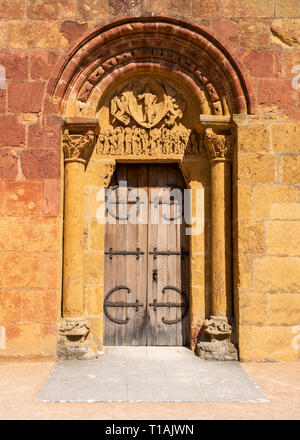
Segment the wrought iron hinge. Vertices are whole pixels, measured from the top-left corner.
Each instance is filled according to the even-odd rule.
[[[118,319],[110,315],[111,314],[107,311],[108,307],[119,308],[135,308],[135,311],[138,312],[140,307],[141,308],[145,306],[144,305],[139,303],[139,301],[137,298],[135,302],[128,302],[128,303],[123,301],[113,302],[109,301],[110,297],[116,292],[120,290],[126,290],[128,294],[131,292],[131,289],[126,286],[123,285],[117,286],[109,291],[104,300],[104,313],[109,320],[118,324],[126,324],[130,321],[129,317],[123,320],[122,319]]]
[[[139,249],[141,248],[136,248],[136,251],[113,251],[113,250],[111,247],[108,252],[106,250],[105,254],[109,255],[110,260],[115,255],[120,255],[124,256],[129,255],[136,255],[136,256],[137,261],[140,257],[140,255],[144,255],[144,252]]]
[[[160,251],[156,248],[154,248],[153,251],[150,251],[149,254],[152,254],[154,257],[154,259],[157,259],[157,256],[160,255],[168,256],[175,255],[180,255],[182,259],[184,256],[189,254],[189,251],[184,250],[184,248],[181,249],[181,251]]]
[[[164,317],[162,317],[162,322],[165,324],[170,325],[175,324],[183,320],[187,313],[189,308],[189,303],[188,299],[186,295],[183,291],[176,287],[172,286],[166,286],[162,289],[162,293],[165,294],[167,290],[175,291],[181,295],[183,299],[183,302],[179,303],[167,302],[159,302],[155,298],[152,303],[149,304],[150,307],[153,307],[153,310],[156,312],[158,308],[180,308],[182,309],[182,313],[180,317],[172,320],[168,320]]]

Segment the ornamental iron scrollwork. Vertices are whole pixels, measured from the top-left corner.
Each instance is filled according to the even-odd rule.
[[[166,320],[164,316],[161,321],[165,324],[170,325],[175,324],[183,320],[187,313],[189,308],[189,303],[188,299],[186,295],[183,291],[176,287],[170,286],[166,286],[162,289],[162,293],[165,294],[167,290],[172,290],[178,293],[183,297],[184,301],[184,302],[180,303],[164,302],[159,302],[155,298],[152,303],[148,304],[151,308],[152,306],[154,311],[157,311],[157,308],[161,307],[166,308],[179,308],[179,307],[184,309],[181,315],[181,317],[173,320]]]
[[[118,324],[127,324],[130,320],[129,316],[123,320],[112,317],[108,311],[108,307],[121,308],[134,308],[137,313],[140,307],[144,307],[144,305],[139,303],[138,298],[135,302],[129,303],[131,302],[122,302],[124,301],[116,302],[110,302],[109,300],[112,295],[116,292],[120,290],[126,290],[128,294],[131,292],[131,289],[126,286],[123,285],[117,286],[109,291],[105,297],[103,309],[104,309],[104,313],[107,318],[111,321]]]

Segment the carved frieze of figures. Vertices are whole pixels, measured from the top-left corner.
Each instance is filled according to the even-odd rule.
[[[160,83],[153,79],[147,77],[130,83],[111,99],[111,114],[113,118],[113,123],[117,120],[127,126],[132,122],[149,129],[154,127],[160,123],[169,127],[174,126],[176,122],[181,120],[185,109],[186,103],[181,94],[168,85]]]
[[[96,147],[96,154],[100,156],[112,156],[143,155],[147,156],[166,155],[181,155],[185,153],[187,155],[199,155],[203,153],[203,144],[197,134],[188,129],[172,130],[166,127],[161,129],[155,128],[148,130],[137,126],[129,127],[122,127],[120,126],[113,129],[108,129],[100,133]]]

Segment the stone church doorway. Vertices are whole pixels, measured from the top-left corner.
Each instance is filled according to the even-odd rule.
[[[106,202],[107,219],[105,237],[104,317],[104,345],[169,346],[180,346],[189,344],[189,237],[185,234],[184,211],[184,194],[185,182],[177,164],[118,164],[107,191]]]
[[[232,227],[236,210],[234,189],[236,184],[236,150],[239,118],[252,113],[254,103],[244,71],[221,44],[204,29],[195,24],[185,23],[169,17],[136,17],[117,21],[95,29],[78,44],[60,66],[55,83],[49,85],[49,98],[45,104],[46,113],[62,116],[62,144],[64,163],[63,286],[58,348],[60,357],[93,357],[105,345],[186,345],[206,359],[237,358],[235,346],[238,324],[235,320],[236,303],[233,270],[238,265],[233,257],[236,245],[232,240]],[[148,210],[157,211],[163,221],[163,208],[175,209],[178,204],[165,203],[170,191],[186,186],[193,201],[190,208],[189,237],[184,237],[180,224],[173,221],[160,227],[142,224],[123,225],[119,218],[143,206],[134,190],[146,190]],[[116,200],[115,225],[102,222],[105,191],[112,187]],[[152,187],[166,190],[156,202],[147,196]],[[121,202],[126,186],[130,202],[127,206]]]

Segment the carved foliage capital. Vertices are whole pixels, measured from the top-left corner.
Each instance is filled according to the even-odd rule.
[[[234,147],[234,139],[235,139],[233,135],[224,135],[216,134],[211,130],[207,130],[205,134],[204,141],[206,149],[210,159],[213,160],[221,159],[226,160],[231,160],[232,158]]]
[[[91,130],[86,133],[82,134],[73,134],[65,133],[63,137],[63,147],[65,162],[77,161],[78,162],[86,163],[89,156],[95,143],[96,136],[92,130]]]

